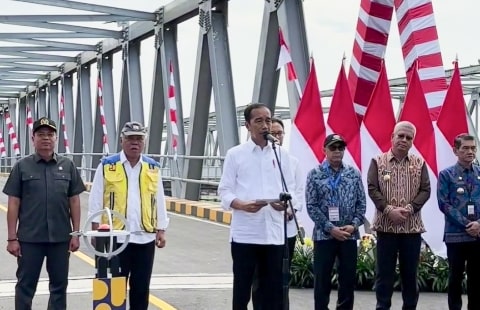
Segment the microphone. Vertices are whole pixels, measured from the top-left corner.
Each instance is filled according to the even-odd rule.
[[[275,144],[279,144],[279,140],[277,139],[272,135],[268,132],[265,132],[263,135],[264,139],[271,142],[271,143]]]

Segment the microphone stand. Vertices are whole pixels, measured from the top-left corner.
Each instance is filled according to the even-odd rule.
[[[276,143],[272,142],[272,147],[280,173],[282,185],[284,192],[280,193],[279,200],[283,202],[285,207],[284,214],[284,251],[282,264],[283,286],[283,310],[289,310],[289,295],[288,297],[289,287],[290,274],[289,265],[289,253],[288,242],[287,229],[288,217],[287,210],[289,206],[296,225],[297,230],[297,234],[300,239],[301,244],[304,244],[303,234],[301,233],[293,206],[292,201],[292,196],[288,193],[288,189],[277,151]],[[269,140],[266,138],[267,142]]]

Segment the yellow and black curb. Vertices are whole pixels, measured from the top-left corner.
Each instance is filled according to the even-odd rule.
[[[208,220],[215,222],[229,225],[231,222],[231,212],[225,211],[219,206],[210,204],[205,202],[198,201],[192,201],[170,197],[166,197],[166,205],[167,211],[169,211],[185,215],[192,216]]]
[[[197,201],[193,201],[171,197],[166,196],[166,207],[167,211],[208,220],[219,223],[230,225],[231,221],[231,212],[223,210],[219,205],[216,205],[205,202]],[[91,190],[91,183],[86,183],[87,192]]]

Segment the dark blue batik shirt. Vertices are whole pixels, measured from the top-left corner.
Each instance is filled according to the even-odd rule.
[[[474,241],[478,239],[469,235],[466,231],[466,225],[474,220],[479,220],[480,210],[480,166],[474,165],[470,168],[465,168],[458,164],[445,169],[440,172],[437,187],[437,196],[439,208],[445,214],[445,221],[444,240],[446,243],[465,242]],[[475,215],[468,216],[467,204],[474,204]]]
[[[310,171],[307,178],[305,191],[306,205],[308,213],[315,225],[313,233],[313,240],[326,240],[334,238],[329,234],[334,226],[354,225],[355,231],[351,238],[355,239],[359,238],[358,227],[364,223],[366,208],[366,197],[360,173],[357,169],[344,164],[337,172],[330,167],[329,163],[325,161],[318,167]],[[333,205],[338,206],[340,218],[339,222],[333,222],[329,220],[329,206]]]

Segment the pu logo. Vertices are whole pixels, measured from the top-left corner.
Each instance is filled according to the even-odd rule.
[[[126,310],[126,277],[114,277],[112,278],[99,278],[93,279],[93,310]]]
[[[41,119],[40,122],[41,125],[49,125],[49,120],[44,118],[45,119]]]

